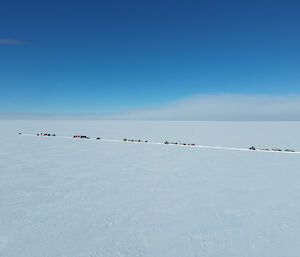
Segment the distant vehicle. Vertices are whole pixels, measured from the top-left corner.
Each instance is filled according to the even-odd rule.
[[[169,142],[167,141],[165,141],[164,144],[169,144]]]
[[[20,131],[19,134],[20,135],[21,135]]]
[[[253,146],[248,148],[250,149],[248,150],[255,150],[257,149]]]
[[[285,149],[285,152],[295,152],[295,150],[293,149]]]
[[[85,139],[89,139],[89,137],[80,135],[76,135],[72,137],[75,138],[80,138]]]
[[[279,148],[273,148],[272,151],[283,151]]]
[[[51,134],[51,136],[57,136],[55,134]]]
[[[37,136],[53,136],[54,135],[55,137],[55,134],[52,134],[52,135],[49,133],[38,133]]]
[[[123,142],[126,142],[127,141],[126,137],[124,140],[123,138]]]
[[[97,136],[96,140],[100,140],[102,138],[98,137]]]

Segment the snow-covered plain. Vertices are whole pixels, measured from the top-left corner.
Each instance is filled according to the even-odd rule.
[[[166,140],[216,146],[240,147],[245,148],[251,146],[293,148],[300,151],[300,123],[293,122],[175,122],[117,121],[0,121],[0,257],[90,257],[147,256],[164,257],[205,256],[251,257],[255,256],[274,257],[300,257],[300,155],[198,148],[67,139],[50,137],[34,137],[18,136],[18,132],[28,133],[51,132],[64,136],[79,134],[115,139],[131,138],[162,142]]]

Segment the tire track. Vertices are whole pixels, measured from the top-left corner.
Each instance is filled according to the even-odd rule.
[[[115,139],[105,139],[101,138],[100,140],[95,138],[84,139],[76,138],[65,136],[54,136],[56,137],[50,136],[40,136],[38,137],[49,138],[60,138],[64,139],[81,140],[96,141],[113,142],[122,143],[141,144],[162,145],[166,146],[179,147],[203,148],[207,149],[228,150],[239,151],[258,152],[271,153],[292,154],[300,154],[300,152],[275,151],[271,150],[265,151],[267,150],[261,150],[259,149],[253,150],[246,148],[229,147],[219,146],[214,146],[202,145],[196,144],[198,145],[179,144],[175,144],[169,143],[167,144],[159,142],[148,142],[150,141],[144,142],[136,142],[126,141]],[[20,135],[25,136],[38,136],[35,134],[23,134],[23,133]]]

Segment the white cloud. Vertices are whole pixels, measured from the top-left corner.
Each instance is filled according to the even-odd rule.
[[[13,45],[23,44],[27,44],[28,42],[29,41],[24,41],[13,39],[0,39],[0,44]]]
[[[14,114],[4,113],[0,114],[0,118],[5,119],[89,119],[146,120],[211,120],[220,121],[224,120],[259,121],[300,121],[300,95],[277,96],[273,95],[244,95],[224,94],[222,95],[199,95],[189,98],[178,100],[157,108],[147,108],[133,109],[118,113],[73,114]]]
[[[169,120],[300,120],[300,95],[279,96],[269,95],[239,95],[227,94],[225,95],[199,95],[189,98],[178,100],[159,108],[155,108],[131,110],[121,114],[116,118],[131,119],[146,119]]]

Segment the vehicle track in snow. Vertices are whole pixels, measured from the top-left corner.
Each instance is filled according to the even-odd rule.
[[[50,138],[58,138],[67,139],[78,140],[97,141],[112,142],[138,144],[145,144],[160,145],[178,147],[202,148],[209,149],[230,150],[240,151],[257,152],[272,153],[293,154],[300,154],[300,152],[294,151],[296,152],[288,152],[283,150],[281,151],[265,150],[255,149],[257,150],[252,150],[248,148],[227,147],[219,146],[213,146],[194,144],[196,145],[187,145],[189,144],[184,145],[179,143],[177,144],[168,143],[168,144],[163,143],[159,142],[153,142],[149,141],[145,142],[139,142],[125,141],[118,139],[108,139],[100,138],[102,139],[91,138],[87,139],[83,138],[84,139],[69,137],[71,136],[59,136],[55,135],[57,136],[39,136],[37,137]],[[24,136],[38,136],[35,134],[24,134],[22,133],[19,135]]]

